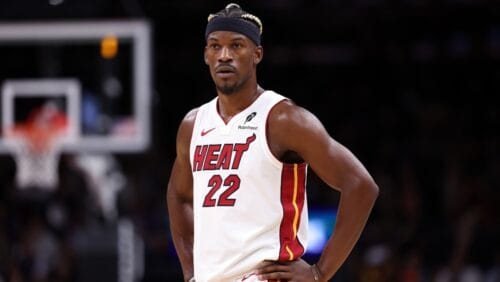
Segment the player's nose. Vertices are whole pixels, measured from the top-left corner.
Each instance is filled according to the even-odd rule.
[[[226,47],[222,47],[221,49],[221,53],[220,51],[218,59],[220,61],[226,62],[229,61],[233,59],[233,57],[232,53],[230,49]]]

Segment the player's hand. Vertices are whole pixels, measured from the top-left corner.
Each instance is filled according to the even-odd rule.
[[[265,261],[260,264],[256,270],[256,274],[257,274],[260,280],[266,281],[270,279],[272,280],[279,279],[282,281],[284,280],[290,282],[315,282],[314,276],[310,265],[300,258],[299,260],[289,261],[285,262],[269,261]]]

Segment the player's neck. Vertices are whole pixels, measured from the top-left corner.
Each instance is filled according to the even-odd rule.
[[[218,110],[219,114],[223,120],[227,123],[230,121],[233,116],[244,110],[254,102],[264,91],[257,83],[247,89],[242,89],[241,91],[234,93],[230,95],[218,94]]]

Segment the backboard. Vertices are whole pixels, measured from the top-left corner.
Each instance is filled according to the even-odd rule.
[[[4,23],[0,23],[0,81],[2,95],[0,110],[0,153],[8,153],[12,151],[6,142],[6,134],[11,126],[23,121],[31,110],[47,102],[55,103],[68,119],[68,128],[62,150],[73,152],[131,153],[144,151],[150,145],[151,125],[151,38],[149,22],[140,20],[132,21],[117,21]]]

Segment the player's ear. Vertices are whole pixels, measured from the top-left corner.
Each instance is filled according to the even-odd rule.
[[[209,65],[208,64],[208,60],[207,51],[207,47],[205,47],[204,50],[204,60],[205,64]]]
[[[263,57],[263,51],[264,53],[262,46],[258,46],[255,48],[254,55],[254,63],[255,65],[259,64]]]

